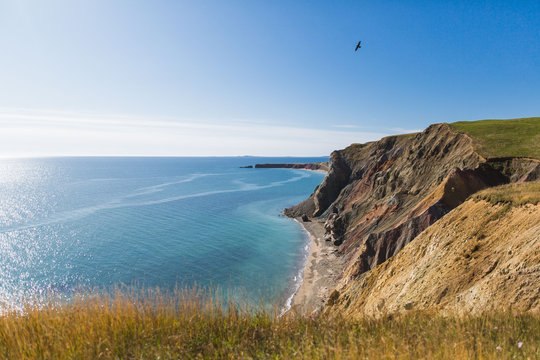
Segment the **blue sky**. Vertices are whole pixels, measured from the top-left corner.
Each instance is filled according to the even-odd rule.
[[[352,143],[373,140],[389,134],[422,129],[432,123],[493,118],[540,116],[540,1],[146,1],[130,0],[60,1],[0,0],[0,156],[111,155],[323,155]],[[354,53],[357,41],[362,40],[362,49]]]

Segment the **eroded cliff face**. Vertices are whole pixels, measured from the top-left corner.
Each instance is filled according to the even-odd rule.
[[[365,316],[374,317],[414,310],[426,310],[449,314],[479,314],[494,310],[531,311],[540,311],[540,223],[540,204],[525,204],[493,203],[473,197],[452,211],[417,237],[398,254],[376,268],[363,274],[332,296],[332,305],[326,307],[325,312],[361,317]],[[537,183],[536,197],[540,189]]]
[[[447,124],[434,124],[421,133],[388,137],[376,142],[364,144],[354,144],[343,150],[333,152],[330,157],[328,174],[309,199],[294,207],[285,210],[288,216],[301,216],[305,214],[309,217],[325,221],[327,240],[333,243],[343,260],[343,267],[337,290],[343,289],[360,276],[400,252],[403,247],[436,221],[466,200],[468,196],[484,188],[515,181],[530,181],[539,177],[540,161],[532,159],[486,159],[475,152],[471,138],[464,134],[455,131]]]

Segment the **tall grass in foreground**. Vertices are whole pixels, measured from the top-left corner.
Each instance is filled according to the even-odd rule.
[[[407,359],[430,358],[449,358],[454,359],[481,358],[536,359],[540,357],[540,316],[501,313],[469,318],[446,318],[420,313],[385,319],[355,321],[345,318],[305,317],[290,313],[280,317],[270,311],[261,310],[230,304],[226,306],[204,292],[193,290],[164,294],[157,292],[147,292],[142,295],[117,293],[112,295],[82,296],[61,305],[53,303],[42,308],[28,307],[22,312],[6,313],[0,317],[0,358],[15,359],[170,359],[196,359],[200,358],[223,359],[311,359],[402,358]]]

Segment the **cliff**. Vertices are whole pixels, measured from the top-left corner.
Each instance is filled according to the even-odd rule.
[[[411,310],[430,310],[450,314],[483,314],[489,311],[510,309],[515,312],[540,311],[540,182],[506,185],[483,191],[469,199],[419,235],[398,254],[373,270],[362,275],[339,293],[334,293],[332,306],[327,308],[328,313],[337,311],[354,316],[380,316],[386,314]]]
[[[331,154],[327,176],[306,201],[284,211],[288,216],[297,217],[305,214],[313,220],[325,223],[326,239],[334,245],[341,260],[339,281],[336,285],[336,290],[348,289],[361,278],[364,273],[371,271],[398,253],[422,232],[462,203],[472,194],[485,188],[512,182],[532,181],[539,178],[540,161],[531,157],[499,156],[510,152],[511,146],[497,152],[498,157],[490,157],[479,145],[489,148],[489,143],[458,129],[452,124],[434,124],[421,133],[387,137],[375,142],[364,144],[355,144]],[[536,128],[540,124],[540,118],[526,120]],[[538,132],[530,137],[533,146]],[[507,137],[513,133],[507,132]]]

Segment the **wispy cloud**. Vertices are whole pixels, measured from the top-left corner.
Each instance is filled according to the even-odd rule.
[[[256,121],[235,121],[163,118],[149,118],[119,114],[97,114],[17,109],[0,109],[0,155],[5,156],[109,155],[182,156],[207,156],[262,155],[266,156],[293,155],[305,156],[314,155],[326,155],[335,149],[342,148],[354,142],[363,142],[375,140],[389,134],[384,132],[369,132],[273,125]]]
[[[390,128],[378,129],[380,130],[375,132],[379,133],[380,132],[390,134],[401,134],[421,132],[423,130],[421,129],[408,129],[396,127],[392,128]],[[366,132],[366,129],[371,129],[374,127],[370,126],[369,127],[352,124],[336,124],[331,126],[332,128],[343,129],[355,129],[359,130],[362,129]]]
[[[335,124],[337,125],[332,125],[332,127],[337,128],[354,129],[359,128],[361,127],[357,125],[347,124]]]

